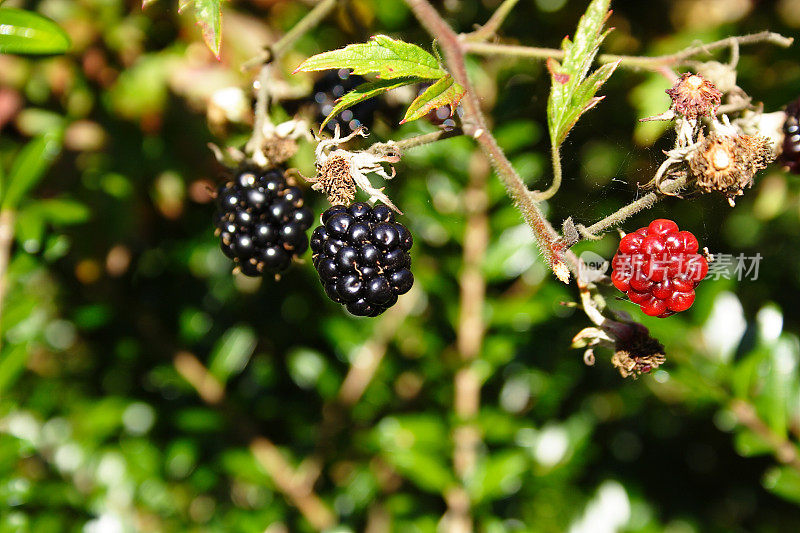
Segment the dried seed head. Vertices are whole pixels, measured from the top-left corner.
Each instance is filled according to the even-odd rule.
[[[634,378],[643,373],[647,373],[665,363],[664,347],[659,341],[651,337],[646,328],[636,329],[636,334],[625,340],[619,339],[616,344],[616,350],[612,358],[612,363],[618,370],[623,377],[633,376]]]
[[[671,109],[691,120],[703,115],[714,117],[721,102],[721,93],[714,85],[699,75],[687,72],[680,77],[671,88],[665,91],[673,101]]]
[[[263,147],[264,154],[271,164],[276,165],[281,165],[295,155],[298,149],[298,145],[295,139],[292,138],[276,137],[271,138],[266,141]]]
[[[702,192],[720,191],[727,197],[732,206],[734,197],[743,194],[743,190],[752,186],[755,174],[761,169],[765,168],[775,157],[772,150],[771,143],[766,137],[744,135],[730,136],[713,133],[700,141],[700,146],[688,163],[697,186]]]
[[[353,176],[349,158],[334,152],[328,157],[322,163],[318,165],[316,177],[307,179],[312,185],[312,189],[326,194],[331,205],[350,205],[355,196],[356,190],[356,186]]]
[[[614,351],[611,361],[623,377],[633,376],[634,378],[643,373],[647,373],[665,362],[664,348],[662,344],[651,336],[648,329],[640,324],[634,322],[613,320],[600,316],[598,320],[592,319],[596,323],[600,322],[600,327],[589,327],[582,329],[573,339],[572,348],[588,348],[584,353],[584,361],[588,364],[593,364],[595,347],[608,347]]]
[[[295,155],[298,149],[297,138],[314,139],[310,136],[308,121],[301,119],[292,119],[276,126],[267,120],[262,128],[262,135],[258,139],[255,135],[245,148],[245,152],[250,155],[253,162],[258,168],[273,168],[285,162]]]
[[[338,123],[333,138],[327,139],[319,138],[315,151],[317,174],[314,178],[306,178],[314,190],[326,193],[330,202],[334,205],[350,205],[358,188],[370,195],[370,201],[380,201],[401,214],[399,210],[383,192],[383,188],[374,188],[367,177],[368,174],[375,174],[387,180],[395,176],[393,166],[389,175],[383,167],[383,163],[391,165],[398,162],[400,158],[396,150],[388,150],[377,153],[366,151],[349,151],[337,147],[358,136],[367,137],[369,132],[362,126],[346,137],[341,137]]]

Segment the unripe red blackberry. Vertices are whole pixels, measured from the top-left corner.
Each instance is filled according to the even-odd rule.
[[[410,270],[411,260],[409,252],[414,242],[411,234],[403,224],[395,221],[393,212],[386,206],[381,204],[371,207],[365,203],[356,203],[348,207],[339,205],[331,207],[322,214],[322,224],[314,230],[310,241],[313,255],[313,262],[327,295],[335,302],[343,304],[351,314],[358,316],[377,316],[393,305],[398,297],[411,289],[414,279]]]
[[[215,221],[223,253],[234,261],[243,274],[254,277],[282,272],[288,268],[292,260],[305,252],[308,247],[307,231],[313,223],[313,214],[309,208],[305,207],[302,192],[299,188],[287,184],[282,170],[272,169],[261,175],[248,171],[242,171],[235,179],[220,186],[217,192],[217,212]]]
[[[695,298],[694,288],[708,273],[708,263],[702,255],[698,254],[699,244],[694,235],[687,231],[679,231],[677,223],[666,219],[656,219],[647,226],[625,236],[622,240],[612,262],[613,271],[611,277],[613,284],[628,296],[631,301],[641,306],[645,314],[662,318],[690,308]]]

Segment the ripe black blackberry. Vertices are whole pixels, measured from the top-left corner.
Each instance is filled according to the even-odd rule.
[[[322,214],[322,224],[314,230],[310,241],[314,264],[326,293],[333,301],[343,304],[351,314],[358,316],[377,316],[396,303],[398,297],[411,289],[414,279],[410,270],[411,262],[409,251],[413,243],[412,235],[404,225],[395,221],[393,212],[386,205],[380,204],[372,207],[365,203],[355,203],[348,207],[338,205],[331,207]]]
[[[313,212],[304,205],[302,191],[286,182],[283,170],[273,169],[261,174],[244,170],[235,179],[219,186],[216,199],[218,210],[215,221],[223,253],[234,261],[243,274],[253,277],[269,274],[276,274],[287,269],[293,259],[305,252],[308,247],[307,231],[313,223]]]
[[[783,127],[783,132],[784,136],[781,153],[778,160],[790,171],[796,174],[800,174],[800,98],[787,105],[785,110],[786,118]]]
[[[316,82],[313,89],[313,97],[317,106],[318,114],[317,120],[320,124],[330,113],[333,109],[337,100],[358,86],[367,81],[365,78],[350,73],[349,69],[342,69],[327,73]],[[374,115],[378,107],[378,100],[373,98],[357,104],[343,111],[326,124],[326,129],[334,133],[337,123],[340,127],[342,134],[348,134],[361,126],[372,127]]]

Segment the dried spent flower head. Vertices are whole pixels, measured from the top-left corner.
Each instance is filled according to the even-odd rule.
[[[721,92],[710,82],[699,75],[687,72],[680,77],[671,88],[665,91],[672,100],[671,108],[676,113],[690,119],[695,119],[702,115],[714,117],[721,102]]]
[[[659,341],[651,337],[647,328],[636,329],[637,333],[628,339],[619,339],[616,344],[616,350],[612,358],[612,363],[618,370],[623,378],[631,376],[635,378],[644,373],[648,373],[665,362],[664,347]]]
[[[730,136],[713,133],[707,137],[701,137],[700,145],[689,161],[689,167],[699,189],[704,192],[721,191],[733,206],[735,197],[743,194],[743,190],[752,186],[754,175],[775,159],[770,140],[766,137],[743,135]]]
[[[272,165],[281,165],[295,155],[298,149],[298,145],[296,140],[292,138],[275,136],[266,141],[263,147],[263,153]]]
[[[325,161],[317,166],[317,176],[308,180],[312,185],[312,189],[325,194],[332,205],[349,205],[355,197],[356,189],[356,185],[352,175],[352,171],[349,159],[339,154],[331,154]]]
[[[631,376],[635,378],[639,375],[658,367],[665,362],[664,348],[662,344],[651,336],[648,329],[642,325],[634,322],[612,320],[601,317],[601,327],[587,327],[580,331],[573,339],[572,348],[587,348],[584,353],[584,362],[590,365],[594,365],[594,347],[606,347],[614,351],[611,362],[618,370],[623,378]]]
[[[392,150],[386,150],[382,152],[359,151],[351,152],[337,147],[357,136],[368,137],[367,129],[362,126],[346,137],[341,137],[338,124],[333,139],[318,139],[316,150],[316,177],[303,179],[312,184],[312,189],[326,194],[331,205],[349,205],[354,198],[357,188],[362,190],[370,196],[370,202],[379,200],[397,212],[402,214],[383,192],[383,188],[374,188],[366,176],[372,172],[385,179],[391,179],[395,175],[393,166],[389,175],[382,165],[397,163],[400,159],[398,153]]]
[[[253,139],[246,148],[246,152],[252,153],[252,160],[259,168],[271,168],[283,163],[295,155],[298,148],[297,139],[302,138],[311,139],[309,131],[309,123],[303,119],[292,119],[276,126],[269,121],[265,122],[262,129],[263,137],[259,146],[252,145]]]

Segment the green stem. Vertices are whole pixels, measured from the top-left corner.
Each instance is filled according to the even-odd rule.
[[[651,207],[656,203],[667,196],[676,194],[687,185],[687,176],[682,176],[666,183],[661,187],[659,192],[654,191],[647,194],[594,224],[581,230],[584,236],[591,235],[595,235],[618,225],[635,214]]]
[[[269,83],[271,76],[271,64],[295,44],[297,40],[320,23],[336,6],[342,0],[323,0],[310,11],[305,16],[277,41],[266,48],[262,54],[243,64],[242,68],[246,69],[257,64],[262,64],[257,80],[256,99],[254,114],[254,122],[253,133],[247,144],[246,150],[250,155],[260,150],[265,140],[264,135],[264,129],[270,122],[268,111],[269,99]]]
[[[379,143],[375,143],[366,150],[372,153],[384,153],[393,149],[401,152],[417,147],[462,135],[465,133],[460,129],[452,129],[450,130],[441,130],[404,139],[397,141],[390,141]]]
[[[505,0],[494,12],[488,21],[482,26],[475,31],[465,36],[465,40],[478,42],[487,40],[497,34],[497,32],[519,0]]]
[[[532,229],[536,241],[547,263],[561,281],[569,282],[569,271],[563,260],[563,250],[559,243],[557,234],[542,213],[522,180],[491,133],[480,106],[480,101],[467,75],[463,44],[459,37],[443,19],[427,0],[405,0],[417,18],[430,34],[436,38],[444,53],[449,70],[454,79],[466,90],[462,103],[464,114],[463,123],[469,127],[468,131],[488,157],[505,187],[508,194],[520,210],[525,220]]]
[[[707,54],[717,50],[738,45],[760,43],[764,42],[786,48],[793,44],[793,38],[786,37],[776,33],[765,31],[760,33],[731,37],[703,45],[689,47],[672,54],[651,57],[608,54],[600,54],[597,59],[599,63],[603,64],[621,60],[620,66],[625,68],[654,70],[666,66],[676,66],[696,55],[703,53]],[[544,60],[548,58],[563,59],[565,51],[557,49],[466,41],[463,48],[468,52],[483,55],[501,55]]]
[[[531,196],[537,201],[547,200],[553,197],[558,191],[561,185],[562,179],[562,168],[560,154],[560,146],[553,144],[551,146],[551,155],[553,171],[553,180],[549,188],[544,191],[535,191],[531,192]]]

